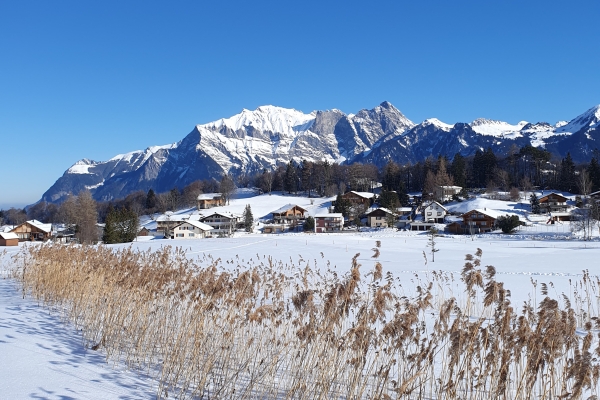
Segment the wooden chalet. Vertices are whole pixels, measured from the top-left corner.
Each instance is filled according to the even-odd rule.
[[[304,222],[307,210],[297,205],[288,204],[272,212],[273,218],[273,222],[276,224],[291,224],[300,222]]]
[[[52,225],[50,224],[45,224],[39,221],[35,220],[30,220],[18,225],[9,232],[15,233],[20,241],[45,241],[51,239]]]
[[[366,192],[361,192],[351,191],[342,195],[341,197],[346,200],[352,205],[364,205],[365,209],[370,207],[373,204],[375,197],[374,193]]]
[[[197,207],[200,211],[200,209],[207,209],[218,206],[225,206],[225,200],[221,193],[205,193],[198,195],[197,200]]]
[[[15,233],[9,232],[0,232],[0,246],[18,246],[19,241],[19,237]]]
[[[207,216],[201,217],[199,221],[212,227],[213,229],[211,232],[212,235],[223,236],[230,236],[236,230],[239,218],[237,215],[227,213],[219,212],[215,212]]]
[[[367,220],[367,226],[378,228],[385,228],[390,227],[388,223],[392,218],[395,222],[396,216],[393,212],[388,209],[384,208],[378,208],[366,214]]]
[[[499,212],[485,208],[483,209],[475,209],[461,215],[464,233],[481,233],[490,232],[496,229],[496,221],[501,215]]]
[[[542,213],[566,213],[569,211],[569,207],[567,204],[567,198],[559,194],[553,192],[544,196],[539,199],[540,211]]]
[[[338,232],[342,230],[344,222],[344,218],[343,214],[339,213],[328,213],[324,214],[318,214],[314,216],[315,222],[315,232],[319,233]]]

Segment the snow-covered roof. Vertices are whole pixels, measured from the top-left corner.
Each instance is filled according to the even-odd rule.
[[[0,238],[1,238],[5,240],[14,239],[18,239],[18,237],[15,233],[9,232],[0,232]]]
[[[475,212],[486,215],[492,218],[497,219],[501,216],[504,216],[509,214],[507,213],[502,213],[495,210],[493,210],[485,208],[486,209],[477,209],[468,211],[466,214],[473,212]]]
[[[202,220],[203,220],[209,217],[216,215],[231,219],[234,218],[239,218],[239,215],[231,213],[228,213],[215,211],[215,212],[210,213],[209,215],[203,216],[199,219]]]
[[[442,205],[439,202],[435,201],[430,201],[432,202],[423,205],[423,209],[427,208],[433,205],[434,204],[436,204],[445,211],[448,212],[448,210]]]
[[[388,214],[393,214],[395,213],[386,208],[382,207],[377,207],[379,208],[374,209],[367,214],[368,215],[375,211],[379,210],[383,211]]]
[[[13,225],[3,225],[5,226],[0,226],[0,232],[9,232],[14,229],[15,226]]]
[[[25,221],[28,223],[47,233],[50,233],[52,229],[52,224],[46,224],[41,222],[37,220],[28,220],[30,221]]]
[[[182,222],[187,221],[190,217],[190,215],[186,214],[180,214],[176,215],[172,213],[168,214],[164,214],[157,217],[155,221],[160,222]]]
[[[353,193],[361,197],[369,199],[374,197],[375,196],[374,193],[368,192],[363,192],[351,191],[351,193]]]
[[[290,203],[283,206],[278,209],[271,212],[273,214],[279,214],[287,211],[295,207],[296,207],[305,211],[307,210],[297,205],[293,204]]]
[[[201,230],[206,231],[214,229],[214,228],[209,225],[206,224],[201,222],[192,220],[188,220],[188,221],[183,222],[179,225],[188,224],[197,228]]]
[[[223,195],[220,193],[204,193],[198,195],[197,200],[212,200],[217,197],[221,197]]]
[[[399,207],[397,210],[400,212],[412,212],[412,207]]]
[[[315,215],[315,218],[342,218],[343,220],[343,214],[341,213],[320,213]]]

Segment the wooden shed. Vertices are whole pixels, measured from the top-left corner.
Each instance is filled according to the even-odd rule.
[[[18,246],[19,240],[18,236],[14,233],[2,232],[0,232],[0,246]]]

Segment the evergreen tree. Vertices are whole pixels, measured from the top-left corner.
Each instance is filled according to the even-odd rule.
[[[540,212],[540,204],[539,199],[535,193],[532,193],[530,197],[531,212],[535,214],[539,214]]]
[[[597,158],[593,157],[591,160],[589,165],[587,169],[590,179],[592,182],[592,192],[596,192],[596,191],[600,190],[600,165]]]
[[[284,190],[288,192],[288,193],[297,192],[298,181],[298,177],[296,168],[291,160],[287,165],[285,173],[284,182]]]
[[[450,168],[450,172],[456,185],[465,188],[466,186],[466,163],[464,157],[460,153],[456,153],[454,157]]]
[[[102,241],[106,244],[119,243],[118,235],[116,229],[116,214],[112,204],[110,204],[107,213],[105,220],[105,224],[103,232]]]
[[[573,193],[576,188],[575,185],[576,180],[575,173],[575,166],[570,154],[568,152],[566,157],[562,159],[561,164],[559,183],[561,190]]]
[[[129,209],[123,208],[116,210],[110,206],[105,221],[105,225],[102,239],[105,244],[122,243],[130,242],[134,241],[137,236],[139,224],[139,220],[136,213]]]
[[[392,211],[396,210],[400,203],[397,193],[393,192],[394,191],[383,190],[380,196],[379,201],[379,205]]]
[[[303,228],[304,232],[313,232],[315,228],[315,221],[313,217],[312,216],[308,216],[310,217],[307,217],[303,225]]]
[[[512,233],[520,224],[520,222],[518,216],[514,215],[510,216],[506,215],[508,216],[499,216],[496,222],[497,226],[501,229],[503,233]]]
[[[251,207],[248,203],[245,208],[243,213],[244,227],[246,232],[252,232],[254,221],[252,212]]]
[[[154,210],[156,207],[157,200],[156,195],[153,189],[151,187],[147,193],[145,204],[146,211],[147,210]]]
[[[351,205],[349,201],[338,194],[336,198],[334,209],[334,213],[342,213],[345,218],[348,218],[350,211]]]

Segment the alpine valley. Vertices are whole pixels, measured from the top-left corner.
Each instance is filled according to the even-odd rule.
[[[362,110],[355,114],[346,114],[338,110],[316,111],[306,114],[296,110],[264,105],[253,111],[245,110],[232,117],[197,126],[179,142],[118,155],[107,161],[99,162],[83,159],[71,166],[43,195],[42,200],[49,202],[59,202],[69,193],[76,194],[88,188],[97,200],[108,200],[123,197],[134,191],[153,189],[158,192],[168,191],[174,187],[182,187],[198,179],[220,178],[224,174],[255,173],[293,160],[324,161],[343,163],[372,163],[381,167],[390,160],[399,164],[414,163],[432,156],[445,155],[451,159],[457,153],[471,157],[476,151],[491,148],[496,155],[504,156],[512,149],[530,145],[544,148],[559,157],[563,157],[569,152],[576,162],[589,161],[595,149],[600,147],[600,105],[592,108],[568,122],[559,122],[553,125],[545,122],[520,122],[516,125],[494,120],[478,119],[470,123],[447,124],[435,119],[428,119],[418,124],[413,123],[388,101],[370,110]]]

